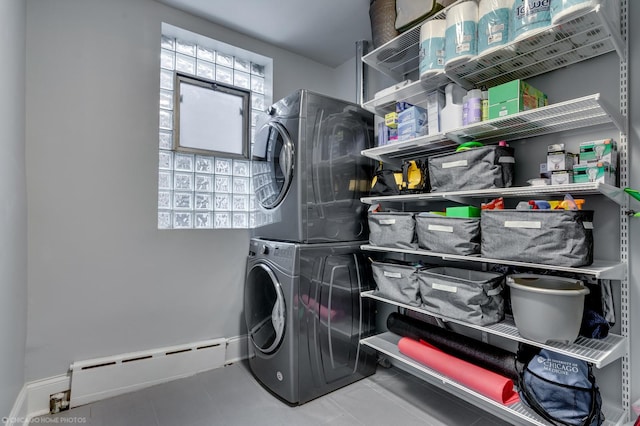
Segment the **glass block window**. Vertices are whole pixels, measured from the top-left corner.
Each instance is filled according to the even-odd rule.
[[[271,220],[257,212],[253,193],[252,164],[250,160],[187,153],[174,151],[174,99],[175,71],[221,82],[251,91],[251,135],[255,135],[255,127],[259,113],[272,103],[272,59],[166,24],[163,24],[160,45],[159,117],[158,202],[158,229],[245,229]]]

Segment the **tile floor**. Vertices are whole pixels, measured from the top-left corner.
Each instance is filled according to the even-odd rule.
[[[406,426],[508,426],[509,424],[396,368],[387,369],[379,367],[376,374],[300,406],[292,408],[270,394],[251,375],[247,362],[243,362],[72,409],[64,412],[32,419],[30,425],[62,423],[95,426],[236,426],[253,425],[266,426],[313,425],[350,426],[364,425],[371,426],[401,425]]]

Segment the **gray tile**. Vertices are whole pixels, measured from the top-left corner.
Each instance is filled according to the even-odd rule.
[[[255,380],[246,362],[242,362],[105,400],[47,417],[84,418],[87,426],[243,426],[253,424],[264,426],[362,426],[385,426],[395,424],[429,426],[509,426],[505,422],[493,417],[484,411],[410,374],[396,368],[387,369],[379,368],[376,374],[330,393],[300,406],[292,407],[271,394]],[[31,424],[41,424],[46,420],[42,419]]]
[[[293,410],[298,423],[296,424],[313,425],[322,425],[329,424],[333,425],[337,422],[344,422],[348,420],[353,424],[358,424],[355,418],[347,412],[338,404],[330,398],[326,398],[320,397],[297,407]]]
[[[134,424],[144,426],[158,426],[157,419],[152,405],[146,394],[147,390],[141,390],[100,401],[89,405],[91,412],[92,421],[96,422],[96,426],[125,426]]]
[[[200,381],[195,375],[190,377],[181,379],[150,388],[147,394],[151,400],[153,408],[157,417],[158,425],[163,426],[184,425],[197,422],[204,419],[215,418],[217,414],[215,406],[212,403]]]
[[[402,401],[399,397],[392,395],[389,397],[385,395],[381,391],[375,390],[371,387],[355,387],[350,386],[337,390],[327,396],[334,401],[344,410],[363,423],[369,425],[388,425],[400,423],[404,426],[415,425],[425,426],[425,421],[420,412],[406,404],[399,405]]]
[[[91,417],[90,405],[85,405],[54,414],[40,416],[30,421],[29,425],[38,425],[46,423],[51,424],[82,424],[92,426],[101,426],[100,420]]]

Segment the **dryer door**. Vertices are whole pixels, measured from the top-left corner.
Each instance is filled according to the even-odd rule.
[[[285,330],[286,316],[285,302],[280,284],[271,268],[263,263],[257,263],[248,271],[245,286],[245,318],[250,338],[255,348],[261,352],[267,354],[274,352],[279,346],[283,338]]]
[[[261,159],[265,162],[254,164],[254,186],[257,200],[261,206],[267,209],[272,209],[278,206],[285,197],[293,178],[295,153],[292,141],[284,126],[276,121],[268,121],[257,133],[255,137],[253,159]]]

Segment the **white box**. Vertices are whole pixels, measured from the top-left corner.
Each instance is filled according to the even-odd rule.
[[[555,185],[568,184],[573,183],[573,171],[569,170],[560,170],[556,171],[551,171],[551,185]]]
[[[575,155],[570,153],[560,152],[551,152],[547,154],[547,171],[551,172],[559,170],[571,170],[574,164]]]
[[[428,132],[429,135],[434,135],[440,133],[443,127],[440,124],[440,115],[445,103],[445,96],[443,92],[435,91],[427,94],[427,110]]]

